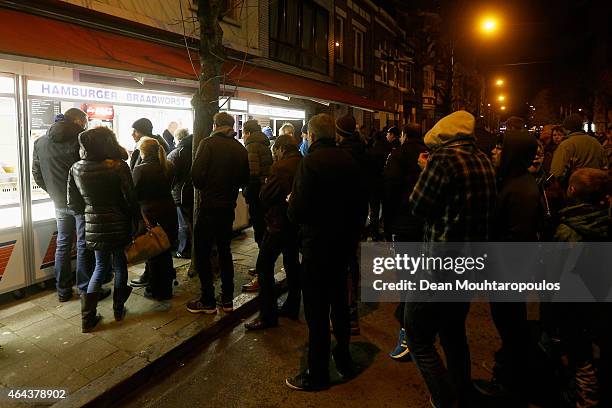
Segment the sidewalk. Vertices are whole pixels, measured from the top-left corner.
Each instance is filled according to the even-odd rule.
[[[189,261],[174,259],[179,285],[175,287],[173,300],[163,302],[152,301],[143,296],[144,288],[135,288],[126,304],[128,311],[123,322],[114,322],[112,310],[112,296],[99,302],[98,311],[104,318],[95,331],[87,334],[81,333],[80,302],[76,299],[66,303],[58,303],[55,291],[46,290],[23,299],[0,305],[0,388],[18,389],[31,388],[66,389],[68,397],[55,405],[64,407],[85,405],[122,385],[162,357],[178,352],[191,339],[197,337],[201,340],[213,335],[223,328],[235,324],[253,310],[257,294],[241,294],[241,285],[251,280],[246,271],[254,266],[258,250],[250,228],[232,241],[235,270],[236,297],[234,301],[235,312],[231,314],[220,313],[215,316],[190,314],[185,307],[186,303],[199,295],[199,281],[197,277],[188,278]],[[143,272],[144,264],[129,269],[130,279]],[[277,265],[277,280],[284,280],[279,261]],[[5,401],[0,402],[3,407],[24,405]]]

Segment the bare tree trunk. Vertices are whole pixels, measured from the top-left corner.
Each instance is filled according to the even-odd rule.
[[[223,33],[219,23],[222,10],[222,0],[199,0],[196,2],[198,7],[197,14],[200,30],[200,48],[199,52],[200,64],[199,87],[192,99],[192,103],[195,113],[193,129],[193,159],[195,159],[200,142],[211,133],[213,125],[213,116],[220,110],[218,105],[222,73],[222,67],[225,57],[225,52],[222,42]],[[198,190],[195,190],[194,199],[194,226],[197,219],[201,198]],[[192,240],[192,260],[190,272],[194,273],[194,264],[198,255],[194,249]]]

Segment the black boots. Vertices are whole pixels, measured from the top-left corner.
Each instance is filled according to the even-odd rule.
[[[124,317],[126,312],[126,308],[124,306],[132,291],[132,286],[127,286],[120,288],[115,287],[113,293],[113,307],[114,317],[115,321],[121,321]]]
[[[88,333],[92,331],[101,319],[101,316],[97,314],[96,310],[98,299],[98,293],[90,293],[86,294],[81,294],[81,306],[82,328],[82,333]]]

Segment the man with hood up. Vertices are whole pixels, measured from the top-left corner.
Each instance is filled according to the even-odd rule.
[[[507,130],[504,139],[492,151],[494,165],[498,171],[497,178],[500,188],[497,200],[494,240],[502,242],[533,242],[538,240],[538,226],[542,216],[539,190],[535,179],[528,171],[535,157],[538,146],[535,137],[523,128]],[[525,302],[491,302],[490,307],[493,320],[502,340],[502,345],[495,355],[495,364],[492,381],[475,381],[476,388],[484,395],[499,397],[523,397],[528,378],[529,346],[528,340],[527,311]]]
[[[476,147],[474,135],[475,117],[466,111],[457,111],[443,118],[425,135],[424,142],[431,152],[422,172],[409,199],[408,205],[414,215],[424,220],[424,242],[481,242],[490,240],[495,206],[496,190],[494,169],[487,155]],[[434,407],[470,406],[468,400],[471,387],[470,358],[465,329],[465,320],[469,311],[469,303],[436,303],[406,302],[404,314],[404,326],[412,356],[428,387]],[[435,346],[437,334],[445,353],[448,369],[444,365]]]

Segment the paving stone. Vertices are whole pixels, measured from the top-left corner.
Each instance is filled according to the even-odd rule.
[[[0,367],[3,367],[0,371],[0,378],[3,373],[4,369],[13,365],[45,353],[44,351],[37,347],[30,341],[23,339],[16,335],[14,339],[3,344],[0,350]]]
[[[126,352],[122,350],[117,350],[111,354],[88,366],[78,371],[90,380],[94,380],[100,377],[108,372],[108,371],[130,359],[132,356]]]
[[[172,335],[176,333],[197,319],[198,315],[187,312],[187,314],[176,318],[158,329],[159,333],[166,335]]]
[[[36,305],[29,301],[15,301],[5,305],[0,309],[0,321],[4,322],[4,320],[15,314],[29,309]]]
[[[93,337],[77,345],[62,350],[61,354],[56,354],[56,356],[66,364],[74,369],[79,370],[89,366],[106,357],[118,351],[117,347],[114,346],[98,336],[93,336]]]
[[[67,321],[56,316],[53,316],[49,318],[31,325],[16,332],[17,335],[30,341],[40,348],[52,354],[56,355],[63,350],[72,347],[89,339],[94,335],[81,333],[80,327],[76,327],[68,323]]]
[[[40,307],[30,303],[31,307],[9,316],[3,319],[3,323],[5,327],[11,330],[16,331],[20,329],[28,326],[39,321],[46,319],[52,316],[51,314]]]
[[[50,310],[51,313],[65,319],[69,319],[77,315],[80,315],[80,299],[75,298],[68,302],[59,303],[55,308]]]

